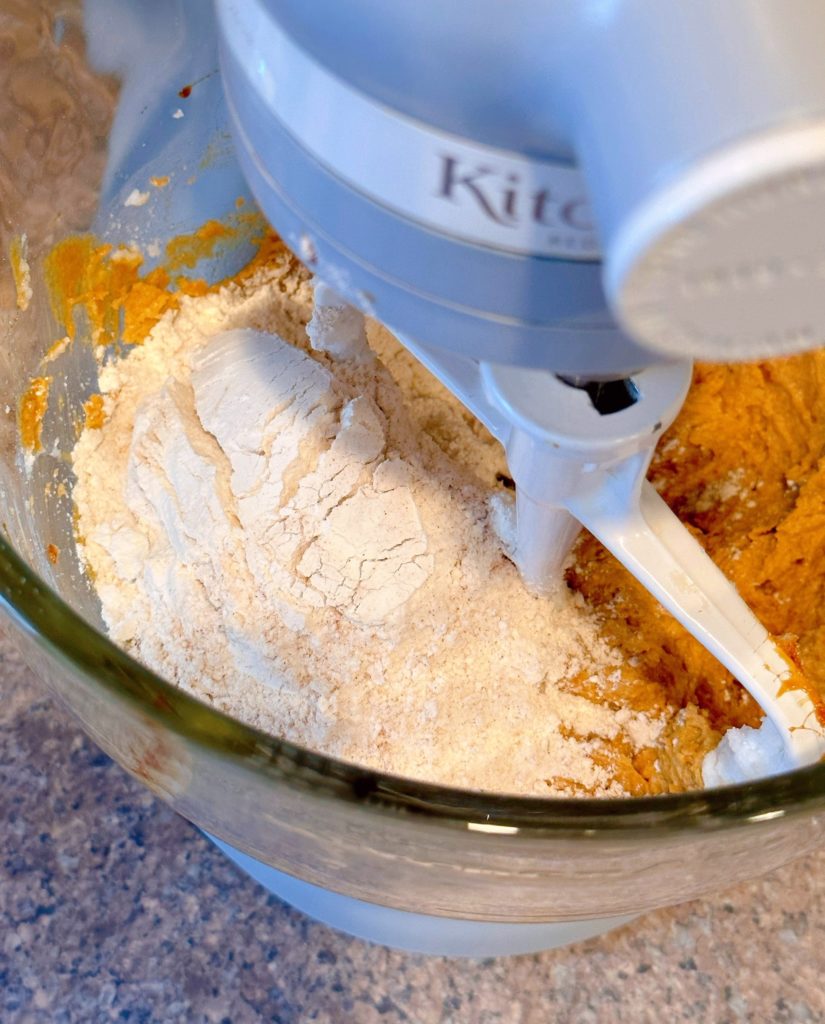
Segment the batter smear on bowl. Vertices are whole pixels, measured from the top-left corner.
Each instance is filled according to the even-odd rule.
[[[729,727],[760,724],[761,712],[735,681],[590,538],[582,536],[567,573],[549,599],[529,594],[492,528],[494,505],[513,500],[500,447],[456,400],[383,329],[324,303],[313,317],[313,287],[307,272],[275,239],[245,271],[222,286],[175,294],[141,343],[100,369],[100,406],[86,424],[73,452],[79,550],[94,580],[111,637],[169,680],[245,722],[327,754],[395,773],[475,789],[548,796],[646,794],[700,787],[702,760]],[[653,471],[654,482],[817,686],[825,659],[825,355],[816,353],[754,366],[700,368],[685,410],[662,444]]]

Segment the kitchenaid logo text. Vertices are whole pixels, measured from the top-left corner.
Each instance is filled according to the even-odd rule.
[[[499,149],[430,125],[376,101],[311,58],[266,10],[268,3],[236,4],[245,13],[243,19],[225,19],[226,44],[239,66],[248,66],[250,45],[261,60],[256,60],[255,89],[267,111],[326,172],[376,203],[388,217],[395,215],[446,238],[520,255],[593,262],[600,260],[600,247],[591,220],[584,180],[577,167],[509,150]],[[255,138],[262,145],[265,134],[263,127]]]
[[[455,156],[441,153],[439,175],[436,197],[463,207],[469,214],[480,214],[489,221],[504,227],[522,231],[531,226],[535,229],[547,229],[547,237],[539,231],[543,241],[560,242],[589,250],[597,245],[588,200],[580,195],[560,195],[552,187],[525,182],[517,172],[500,172],[488,164],[472,163]]]

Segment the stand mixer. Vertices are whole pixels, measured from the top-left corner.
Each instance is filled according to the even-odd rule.
[[[781,727],[775,759],[753,769],[747,784],[640,798],[523,797],[432,784],[343,761],[250,726],[157,675],[108,638],[97,595],[76,555],[70,453],[87,398],[98,391],[99,352],[84,335],[47,365],[54,382],[40,453],[27,465],[14,403],[60,335],[42,269],[54,246],[79,231],[113,248],[135,245],[147,273],[161,264],[166,241],[233,217],[250,197],[237,157],[271,220],[317,275],[316,313],[326,305],[341,345],[361,330],[354,304],[384,320],[499,435],[519,484],[517,525],[510,491],[496,492],[496,524],[535,590],[552,577],[580,521],[625,545],[625,560],[653,586],[692,581],[709,645],[724,612],[743,682],[773,656],[775,692],[787,670],[763,630],[686,535],[643,481],[647,454],[682,398],[693,354],[739,359],[764,324],[779,352],[783,317],[801,316],[789,345],[817,336],[816,125],[824,108],[817,5],[795,0],[681,4],[547,0],[542,3],[442,5],[313,4],[309,15],[296,5],[220,4],[220,33],[210,3],[137,0],[16,4],[4,25],[3,186],[6,236],[27,239],[33,293],[28,311],[17,308],[7,264],[4,279],[3,381],[9,401],[3,422],[0,614],[26,659],[100,746],[278,895],[339,928],[406,948],[478,955],[535,950],[597,933],[648,910],[702,896],[768,871],[823,844],[825,766],[819,764],[768,779],[752,777],[819,754],[816,744],[798,757],[787,741],[819,732]],[[711,247],[725,274],[686,264],[680,282],[647,274],[641,319],[608,292],[625,328],[617,329],[600,281],[625,211],[648,209],[640,237],[650,241],[657,194],[673,202],[658,226],[690,222],[691,198],[675,186],[684,176],[697,202],[730,192]],[[668,292],[657,309],[682,326],[688,313],[717,318],[719,343],[707,354],[693,341],[665,352],[667,323],[643,339],[641,321],[652,315],[651,282]],[[226,250],[196,268],[210,284],[233,277],[253,257],[254,213]],[[428,179],[420,153],[392,131],[398,124],[450,145]],[[309,150],[325,139],[346,143],[360,179]],[[656,258],[699,259],[683,238]],[[581,197],[585,176],[600,240],[597,246]],[[335,92],[364,101],[350,121]],[[815,725],[813,701],[799,695],[798,714]],[[233,108],[237,146],[231,145],[225,94]],[[385,117],[368,131],[364,104]],[[748,180],[773,189],[742,197]],[[311,99],[316,120],[302,118]],[[220,35],[224,76],[217,74]]]
[[[786,0],[674,3],[628,0],[540,3],[454,5],[355,3],[217,0],[222,72],[241,166],[263,211],[325,286],[325,303],[351,303],[383,322],[503,442],[516,488],[514,523],[502,507],[500,530],[527,584],[540,593],[559,575],[580,526],[584,525],[739,679],[766,711],[761,762],[733,769],[734,777],[781,771],[825,755],[825,736],[813,699],[790,681],[791,667],[731,585],[644,479],[657,440],[676,415],[690,386],[691,359],[734,360],[782,355],[818,345],[825,336],[825,304],[819,282],[825,251],[818,236],[825,208],[825,72],[817,42],[825,33],[825,11],[813,0]],[[718,758],[738,757],[723,745]]]

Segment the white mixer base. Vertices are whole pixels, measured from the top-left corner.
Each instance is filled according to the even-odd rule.
[[[341,931],[361,939],[410,952],[449,956],[484,957],[530,953],[571,944],[603,933],[633,920],[635,915],[619,916],[568,922],[542,923],[497,923],[445,918],[396,910],[338,894],[292,877],[243,853],[206,832],[209,839],[246,873],[270,892],[312,918]]]

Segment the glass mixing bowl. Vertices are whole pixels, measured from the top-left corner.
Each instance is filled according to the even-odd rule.
[[[261,862],[326,889],[391,908],[478,921],[519,922],[569,921],[635,913],[696,897],[765,872],[811,850],[825,838],[825,765],[743,786],[649,799],[518,799],[435,786],[364,770],[258,732],[180,692],[110,643],[103,632],[97,600],[74,555],[70,466],[64,455],[74,441],[80,405],[94,389],[96,365],[87,345],[77,342],[48,364],[52,396],[43,424],[43,452],[27,462],[19,443],[19,400],[45,352],[60,337],[44,281],[44,257],[57,240],[88,228],[102,238],[152,247],[215,216],[229,216],[244,189],[227,134],[210,13],[202,3],[97,0],[85,3],[2,0],[0,26],[0,374],[4,396],[0,406],[0,594],[6,625],[35,670],[104,750],[192,822]],[[242,246],[197,269],[212,277],[235,269],[249,254]],[[21,270],[21,251],[30,265],[32,299],[20,309],[12,272]],[[171,185],[142,205],[125,204],[132,191],[145,192],[151,175],[170,176]]]

